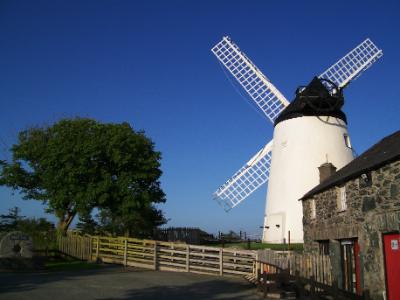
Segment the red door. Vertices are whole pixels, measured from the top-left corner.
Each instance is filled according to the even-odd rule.
[[[358,240],[355,240],[354,243],[354,252],[355,262],[356,280],[356,292],[358,295],[362,295],[361,285],[360,262],[360,257],[359,253],[360,251],[359,247]]]
[[[400,299],[400,291],[399,287],[400,277],[400,234],[388,234],[384,236],[384,241],[385,263],[386,276],[387,288],[387,292],[388,300],[396,300]]]

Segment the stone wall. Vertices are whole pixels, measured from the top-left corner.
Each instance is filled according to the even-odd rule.
[[[383,299],[383,293],[385,289],[385,279],[382,234],[400,230],[400,161],[398,160],[373,171],[366,178],[358,177],[345,183],[346,190],[347,210],[338,212],[337,197],[337,187],[333,187],[310,198],[303,201],[304,246],[306,251],[317,251],[318,240],[330,240],[331,254],[331,260],[341,259],[337,257],[338,239],[357,238],[360,247],[361,283],[363,290],[368,290],[372,299]],[[316,218],[311,217],[312,203],[314,198],[316,209]],[[340,261],[339,267],[335,266],[334,271],[340,280]]]

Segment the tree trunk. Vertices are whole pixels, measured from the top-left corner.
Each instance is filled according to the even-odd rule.
[[[66,214],[59,218],[59,222],[57,226],[57,231],[62,235],[66,235],[68,229],[74,218],[76,214],[75,212],[67,212]]]

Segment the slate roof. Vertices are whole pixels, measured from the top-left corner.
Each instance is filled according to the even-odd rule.
[[[334,186],[339,185],[352,179],[356,178],[362,174],[378,168],[400,158],[400,130],[386,137],[359,156],[315,187],[303,196],[300,200],[304,200],[312,196],[328,189]]]

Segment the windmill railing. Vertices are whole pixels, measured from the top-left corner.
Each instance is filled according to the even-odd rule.
[[[255,280],[261,290],[266,294],[270,288],[282,284],[286,285],[291,284],[300,296],[310,296],[314,299],[319,299],[319,297],[330,295],[339,300],[356,299],[368,299],[368,294],[359,295],[355,293],[338,288],[338,277],[333,273],[330,256],[311,253],[298,253],[290,251],[281,251],[263,250],[258,252],[258,259],[254,262],[255,276]]]

